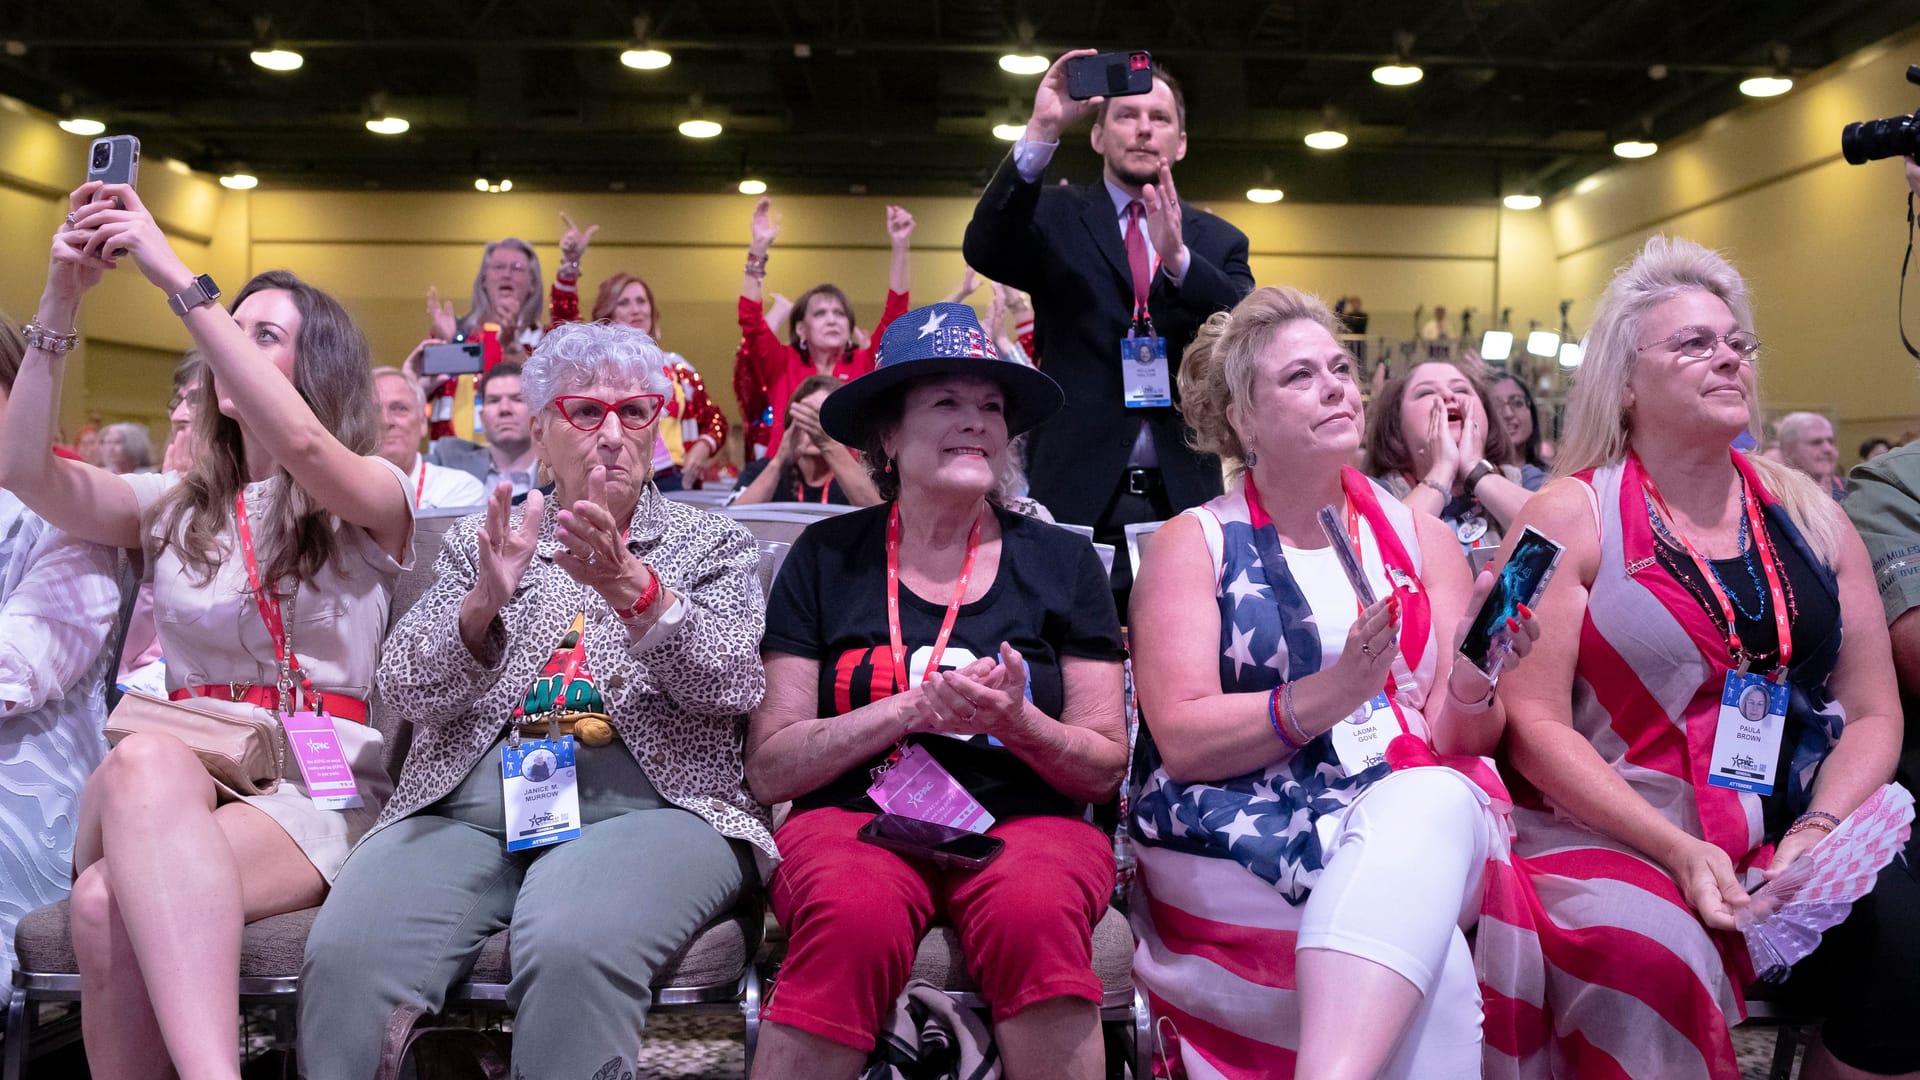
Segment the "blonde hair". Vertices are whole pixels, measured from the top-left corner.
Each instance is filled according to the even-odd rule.
[[[1217,312],[1205,321],[1182,356],[1178,378],[1181,400],[1179,410],[1193,432],[1188,442],[1199,452],[1216,454],[1228,461],[1234,475],[1244,471],[1246,452],[1242,432],[1250,422],[1246,410],[1253,396],[1261,352],[1276,329],[1295,321],[1309,321],[1338,336],[1343,330],[1327,304],[1317,296],[1287,285],[1256,288],[1229,312]]]
[[[1621,463],[1627,455],[1632,418],[1626,407],[1628,385],[1638,354],[1637,343],[1649,310],[1688,291],[1705,291],[1725,303],[1739,328],[1753,327],[1752,307],[1743,277],[1722,254],[1685,239],[1655,235],[1615,275],[1602,296],[1583,344],[1583,358],[1568,399],[1564,433],[1553,462],[1556,477]],[[1780,503],[1818,557],[1831,566],[1839,555],[1842,522],[1838,505],[1809,478],[1784,465],[1754,454],[1747,457],[1766,488]],[[1762,414],[1756,380],[1748,429],[1757,439],[1761,433]]]

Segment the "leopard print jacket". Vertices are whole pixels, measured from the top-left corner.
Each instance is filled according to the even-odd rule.
[[[683,622],[673,634],[639,649],[608,603],[553,562],[558,500],[546,500],[534,559],[492,629],[486,653],[498,662],[486,665],[462,643],[457,609],[477,578],[477,533],[486,515],[465,517],[449,530],[435,567],[435,583],[393,628],[385,643],[376,678],[382,698],[413,725],[413,738],[396,785],[374,832],[450,794],[474,767],[499,767],[486,756],[577,613],[587,610],[586,659],[620,738],[663,798],[706,819],[721,834],[754,844],[765,866],[777,859],[767,810],[748,793],[742,776],[746,713],[760,702],[766,686],[758,648],[764,627],[765,603],[757,578],[758,552],[750,533],[728,520],[667,499],[648,484],[632,517],[627,543],[687,605]]]

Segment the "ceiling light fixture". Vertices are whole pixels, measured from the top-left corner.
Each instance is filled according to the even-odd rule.
[[[660,70],[670,65],[672,60],[671,54],[653,47],[649,41],[650,19],[645,15],[638,15],[633,18],[634,44],[619,55],[621,63],[630,68],[640,70]]]
[[[1284,192],[1280,189],[1268,186],[1249,188],[1245,195],[1249,201],[1262,204],[1271,204],[1281,202],[1284,197]]]
[[[365,126],[368,131],[378,135],[394,136],[406,133],[410,128],[410,122],[403,118],[387,115],[365,120]]]
[[[1405,64],[1387,64],[1375,67],[1372,72],[1372,78],[1377,84],[1393,87],[1403,87],[1420,82],[1424,76],[1424,70],[1417,65]]]
[[[1564,369],[1571,369],[1579,367],[1583,359],[1583,347],[1579,342],[1567,341],[1561,345],[1558,354],[1558,362],[1560,367]]]
[[[698,118],[693,118],[681,122],[678,126],[679,133],[686,137],[698,139],[704,139],[716,137],[722,133],[723,129],[722,125],[715,121]]]
[[[1329,128],[1309,133],[1304,138],[1305,144],[1312,149],[1324,151],[1336,150],[1345,147],[1349,141],[1348,136],[1340,131]]]
[[[1535,328],[1529,331],[1526,343],[1526,351],[1532,355],[1545,358],[1551,358],[1557,355],[1561,341],[1560,334],[1556,331]]]
[[[304,56],[298,52],[279,48],[261,48],[250,51],[250,59],[257,66],[267,70],[283,73],[299,70],[304,64]]]
[[[992,131],[995,138],[1005,141],[1013,142],[1023,138],[1026,126],[1022,123],[1000,123],[993,126]]]
[[[769,186],[762,180],[749,178],[739,181],[738,190],[741,194],[758,196],[767,192]]]
[[[1047,57],[1036,54],[1010,52],[1001,56],[998,61],[1001,69],[1008,73],[1021,76],[1030,76],[1043,74],[1051,67],[1051,62]]]
[[[1612,148],[1614,155],[1624,159],[1642,159],[1654,155],[1658,149],[1658,145],[1652,141],[1632,140],[1623,140],[1614,144]]]
[[[1503,363],[1512,355],[1514,339],[1511,330],[1499,329],[1485,331],[1481,343],[1480,351],[1482,359],[1489,363]]]
[[[1783,75],[1749,77],[1739,84],[1739,91],[1746,96],[1760,98],[1780,96],[1791,90],[1794,84],[1791,77]]]
[[[257,187],[259,183],[258,178],[250,173],[242,172],[237,172],[221,176],[218,181],[220,185],[230,190],[241,191],[251,190]]]
[[[62,130],[75,135],[91,137],[99,135],[105,132],[107,126],[102,122],[96,119],[81,117],[74,117],[59,121],[58,125]]]
[[[165,166],[171,171],[180,175],[191,175],[192,169],[188,163],[180,159],[170,157],[165,159]]]
[[[510,192],[513,187],[513,181],[503,178],[497,181],[492,181],[485,177],[476,178],[474,186],[477,192],[496,194]]]
[[[1524,193],[1508,194],[1503,200],[1503,205],[1510,210],[1525,211],[1540,208],[1543,199],[1537,194]]]

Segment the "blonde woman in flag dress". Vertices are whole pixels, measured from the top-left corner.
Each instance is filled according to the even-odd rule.
[[[1143,722],[1131,829],[1139,864],[1134,975],[1149,995],[1163,1050],[1190,1076],[1478,1078],[1482,1054],[1476,979],[1463,932],[1478,918],[1486,866],[1505,855],[1504,790],[1486,762],[1505,726],[1489,680],[1453,648],[1494,579],[1488,572],[1475,589],[1456,537],[1438,520],[1414,511],[1349,466],[1361,441],[1361,406],[1353,359],[1335,338],[1336,319],[1321,300],[1290,288],[1262,288],[1204,325],[1181,365],[1182,408],[1202,448],[1229,459],[1237,478],[1226,494],[1172,519],[1155,534],[1132,598],[1135,675]],[[1315,515],[1336,507],[1378,602],[1363,608]],[[1525,610],[1506,630],[1523,657],[1537,632]]]
[[[1477,939],[1488,1002],[1488,1076],[1523,1078],[1613,1076],[1734,1079],[1741,1075],[1728,1028],[1741,1020],[1753,966],[1734,920],[1754,889],[1813,847],[1893,775],[1903,731],[1889,642],[1865,548],[1830,497],[1799,472],[1729,447],[1762,416],[1756,394],[1757,341],[1744,280],[1722,256],[1685,240],[1654,237],[1607,288],[1590,329],[1556,467],[1562,471],[1521,516],[1568,547],[1542,602],[1540,655],[1501,689],[1511,717],[1507,751],[1512,765],[1539,793],[1515,809],[1514,857]],[[1795,973],[1786,990],[1829,1019],[1808,1057],[1808,1078],[1909,1075],[1920,1069],[1920,1031],[1913,1022],[1920,971],[1920,889],[1911,863],[1897,859]],[[1736,751],[1718,739],[1747,688],[1778,689],[1777,753]],[[1769,792],[1712,782],[1736,754],[1759,760]]]

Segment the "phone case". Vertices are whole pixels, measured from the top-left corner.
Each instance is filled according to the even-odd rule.
[[[876,816],[864,825],[858,834],[858,839],[911,858],[931,862],[938,866],[970,870],[981,869],[998,857],[1004,847],[1003,842],[994,847],[989,854],[977,858],[963,856],[879,831],[880,818]]]
[[[1551,547],[1553,554],[1529,595],[1518,599],[1517,603],[1532,607],[1546,591],[1565,552],[1565,547],[1529,526],[1511,540],[1513,551],[1519,551],[1521,543],[1531,536]],[[1491,648],[1491,632],[1488,656],[1474,664],[1491,678],[1497,678],[1506,660],[1511,654],[1510,650]],[[1490,593],[1479,612],[1475,613],[1475,627],[1479,624],[1484,614],[1495,601],[1495,595]]]
[[[1153,84],[1150,54],[1140,50],[1110,52],[1069,60],[1066,73],[1068,96],[1075,100],[1086,100],[1096,97],[1128,96],[1152,92]]]

